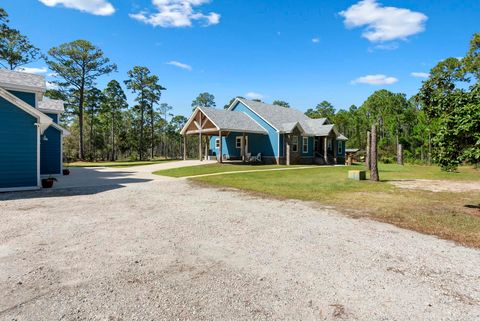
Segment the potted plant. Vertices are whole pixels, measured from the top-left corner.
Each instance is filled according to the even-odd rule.
[[[53,185],[56,180],[57,182],[57,179],[53,177],[49,177],[41,180],[42,186],[44,188],[51,188]]]

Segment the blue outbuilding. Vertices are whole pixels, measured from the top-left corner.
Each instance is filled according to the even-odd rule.
[[[69,133],[58,124],[59,118],[64,109],[62,101],[43,99],[46,88],[46,82],[43,76],[8,70],[0,70],[0,192],[38,189],[41,185],[41,175],[52,176],[62,174],[63,153],[62,146],[63,136]]]

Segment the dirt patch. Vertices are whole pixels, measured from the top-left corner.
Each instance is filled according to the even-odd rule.
[[[416,190],[423,190],[435,192],[471,192],[480,191],[480,182],[464,182],[458,181],[436,180],[416,179],[414,180],[404,180],[390,181],[389,183],[394,185],[400,188]]]

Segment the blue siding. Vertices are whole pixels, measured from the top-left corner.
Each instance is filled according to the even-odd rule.
[[[268,143],[264,145],[264,150],[260,152],[265,156],[273,156],[277,157],[281,155],[278,154],[279,147],[278,142],[279,144],[279,133],[270,125],[252,111],[246,106],[240,102],[239,102],[231,109],[238,112],[243,112],[249,116],[253,119],[265,129],[267,130],[268,136],[262,135],[266,138],[265,142]]]
[[[53,119],[53,120],[57,125],[58,123],[58,114],[52,113],[46,113],[46,115]]]
[[[260,134],[247,134],[246,132],[245,136],[248,141],[248,152],[254,155],[261,153],[265,156],[271,156],[275,154],[271,147],[269,136]],[[240,136],[241,137],[243,133],[237,132],[232,132],[226,137],[222,137],[222,154],[237,158],[241,157],[241,149],[236,148],[236,137]],[[216,147],[216,140],[219,136],[212,136],[209,143],[209,149],[215,153],[215,155],[219,155],[219,151]]]
[[[37,128],[35,125],[37,119],[0,97],[0,188],[29,187],[37,186]]]
[[[36,108],[36,100],[35,93],[24,92],[16,91],[10,91],[12,94],[19,98],[33,107]]]
[[[41,137],[41,150],[40,171],[41,175],[60,174],[61,170],[61,132],[55,128],[49,127],[44,133]],[[45,136],[48,140],[44,140]]]

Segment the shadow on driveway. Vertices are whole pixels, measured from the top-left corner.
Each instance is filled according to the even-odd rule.
[[[121,171],[113,169],[97,167],[99,168],[70,168],[71,174],[67,176],[57,176],[58,181],[54,183],[54,187],[50,189],[42,189],[34,191],[0,193],[0,200],[10,200],[34,198],[57,197],[84,195],[90,195],[99,193],[124,187],[128,184],[144,183],[152,181],[152,179],[136,177],[134,172],[126,171]]]

